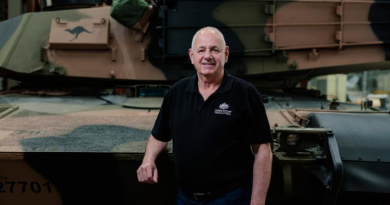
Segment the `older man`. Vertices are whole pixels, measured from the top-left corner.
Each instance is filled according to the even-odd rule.
[[[214,27],[206,27],[199,30],[194,36],[189,54],[192,63],[196,69],[197,75],[181,80],[172,87],[165,98],[161,109],[147,144],[143,163],[137,171],[139,181],[143,183],[158,183],[158,174],[154,159],[166,148],[168,141],[173,140],[173,148],[177,179],[180,187],[175,204],[264,204],[269,184],[271,172],[272,156],[270,145],[272,139],[269,125],[260,95],[252,84],[229,75],[223,68],[229,57],[229,49],[221,32]]]

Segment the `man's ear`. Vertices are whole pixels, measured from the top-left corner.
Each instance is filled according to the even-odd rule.
[[[193,59],[193,53],[191,47],[188,51],[189,56],[192,64],[194,64]]]
[[[224,52],[225,56],[225,63],[229,62],[228,61],[229,53],[229,46],[226,46],[225,49],[225,54]]]

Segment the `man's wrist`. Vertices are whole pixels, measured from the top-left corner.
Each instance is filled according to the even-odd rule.
[[[155,162],[151,160],[144,160],[143,159],[142,164],[152,164]]]
[[[155,162],[155,160],[149,157],[145,156],[142,162],[142,164],[154,164]]]

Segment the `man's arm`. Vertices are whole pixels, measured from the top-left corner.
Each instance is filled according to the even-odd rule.
[[[272,155],[270,143],[264,144],[256,144],[252,145],[252,149],[255,156],[255,160],[253,168],[253,185],[251,201],[251,205],[264,205],[266,199],[268,188],[270,183],[272,164]]]
[[[146,148],[145,154],[141,165],[137,171],[137,175],[139,182],[144,183],[148,183],[152,184],[158,182],[158,173],[157,168],[155,164],[155,161],[157,157],[162,151],[166,149],[168,142],[163,142],[156,139],[151,135],[147,143]]]

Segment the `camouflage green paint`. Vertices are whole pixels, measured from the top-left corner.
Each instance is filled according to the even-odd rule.
[[[20,73],[31,73],[42,69],[43,65],[41,61],[41,49],[47,44],[49,36],[48,35],[50,31],[51,20],[58,17],[65,20],[72,21],[89,17],[84,14],[76,10],[71,10],[69,11],[59,11],[53,12],[33,13],[25,14],[21,17],[17,17],[17,19],[23,18],[18,25],[18,28],[7,41],[0,53],[0,65],[4,68],[8,68]],[[12,29],[15,25],[11,22],[15,21],[11,19],[4,23],[0,23],[0,27],[5,24],[6,29]]]
[[[4,31],[0,33],[0,52],[6,42],[8,41],[17,29],[22,20],[22,16],[18,16],[18,17],[10,19],[9,21],[4,22],[0,24],[0,31]]]

